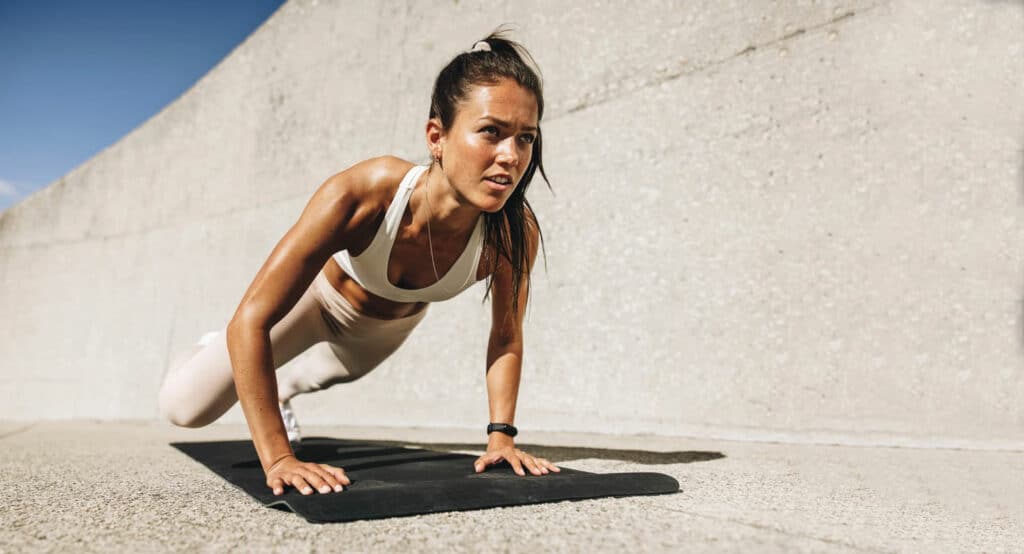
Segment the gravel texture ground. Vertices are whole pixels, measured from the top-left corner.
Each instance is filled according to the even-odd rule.
[[[569,467],[593,472],[656,471],[674,476],[681,484],[680,494],[590,500],[323,525],[310,524],[294,514],[266,508],[173,448],[169,442],[247,438],[245,426],[215,425],[199,430],[179,429],[158,422],[0,422],[0,552],[79,551],[317,552],[322,551],[383,552],[432,551],[475,552],[714,551],[773,552],[816,551],[1020,551],[1024,536],[1024,452],[853,447],[731,442],[645,436],[523,434],[520,446]],[[310,427],[306,434],[344,438],[398,440],[414,446],[478,453],[483,445],[478,433],[462,430]]]

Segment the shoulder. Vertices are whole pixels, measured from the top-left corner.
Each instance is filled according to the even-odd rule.
[[[384,156],[365,160],[327,178],[313,195],[300,219],[309,229],[314,242],[326,242],[329,249],[335,251],[347,249],[371,239],[382,216],[387,209],[403,176],[414,164],[393,156]]]
[[[329,195],[337,198],[345,197],[358,203],[375,203],[393,197],[395,190],[405,175],[415,164],[394,156],[381,156],[362,161],[330,177],[324,185]]]

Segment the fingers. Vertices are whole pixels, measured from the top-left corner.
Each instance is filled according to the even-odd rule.
[[[560,469],[548,460],[543,458],[534,457],[519,449],[511,448],[499,450],[480,456],[474,463],[476,473],[483,472],[487,465],[507,460],[516,474],[520,476],[525,476],[525,470],[529,470],[532,475],[546,475],[552,472],[560,472]]]
[[[348,478],[343,469],[325,464],[320,464],[321,467],[334,477],[337,482],[342,485],[350,485],[351,483],[350,479]]]
[[[534,475],[545,475],[551,472],[560,472],[560,469],[549,461],[547,459],[524,455],[524,461]]]
[[[525,454],[522,456],[523,464],[534,475],[541,475],[546,472],[543,471],[535,459],[531,456]]]
[[[477,474],[485,470],[486,466],[494,464],[504,458],[501,453],[492,453],[480,456],[474,463],[474,467]]]
[[[351,481],[341,468],[330,466],[326,464],[306,463],[301,463],[275,475],[267,481],[267,485],[273,490],[274,495],[280,495],[284,493],[284,488],[289,485],[293,486],[300,494],[309,495],[317,492],[324,494],[332,492],[342,492],[345,485],[351,485]]]
[[[546,459],[532,456],[520,451],[525,466],[535,475],[545,475],[551,472],[560,472],[560,469],[548,460]]]
[[[303,466],[301,474],[304,478],[314,489],[322,494],[326,494],[332,492],[343,492],[342,482],[349,484],[351,483],[340,468],[329,468],[340,473],[343,479],[339,479],[335,474],[328,470],[329,467],[324,464],[316,464],[310,463]]]
[[[537,460],[544,469],[549,471],[560,472],[560,469],[547,459],[541,458],[537,458]]]
[[[313,491],[306,480],[298,473],[293,473],[290,479],[288,480],[290,484],[296,488],[301,494],[306,495],[312,494]]]
[[[523,468],[523,461],[518,456],[514,456],[509,459],[510,464],[512,465],[513,469],[516,474],[521,476],[525,476],[525,472]]]
[[[544,475],[548,474],[553,465],[545,459],[534,457],[523,452],[521,455],[523,463],[530,472],[534,475]],[[555,471],[558,471],[556,467]]]
[[[284,483],[282,479],[278,478],[274,478],[268,482],[268,486],[273,489],[273,494],[276,496],[283,494]]]

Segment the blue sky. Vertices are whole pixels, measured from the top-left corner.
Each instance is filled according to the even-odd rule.
[[[36,1],[0,0],[0,212],[65,174],[133,130],[189,88],[259,26],[284,2],[280,0],[151,0]]]

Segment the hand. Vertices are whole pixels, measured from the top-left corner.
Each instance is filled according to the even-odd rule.
[[[283,494],[285,486],[291,485],[303,495],[313,494],[314,488],[320,492],[325,494],[332,491],[343,492],[343,485],[350,485],[351,482],[342,469],[325,464],[312,463],[299,461],[295,456],[289,456],[272,465],[266,472],[266,483],[268,487],[272,488],[274,496]]]
[[[547,475],[549,471],[560,472],[559,468],[546,459],[535,457],[513,446],[509,445],[498,447],[489,447],[487,452],[474,462],[475,473],[482,473],[488,465],[496,464],[503,460],[507,460],[512,466],[515,473],[525,477],[524,466],[534,475]]]

